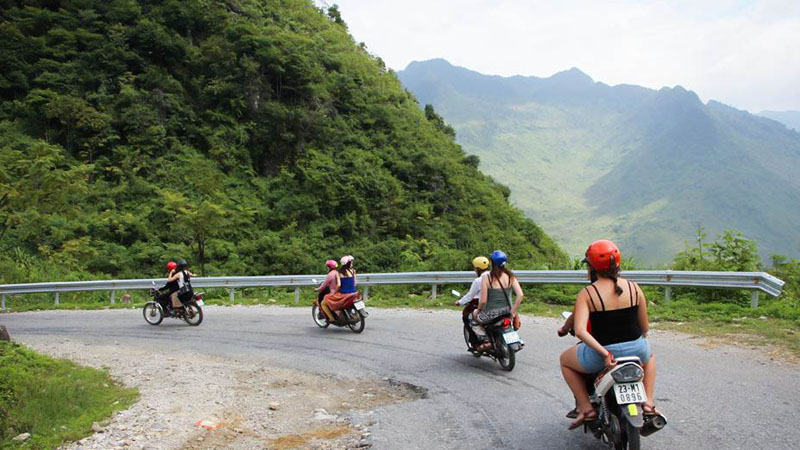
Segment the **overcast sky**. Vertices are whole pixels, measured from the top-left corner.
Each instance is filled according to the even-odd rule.
[[[576,66],[597,81],[613,85],[624,83],[656,88],[679,85],[695,91],[705,101],[712,99],[753,112],[764,110],[800,110],[800,0],[413,0],[326,0],[328,4],[338,4],[352,35],[396,71],[402,70],[411,61],[442,57],[454,64],[487,74],[547,76]]]

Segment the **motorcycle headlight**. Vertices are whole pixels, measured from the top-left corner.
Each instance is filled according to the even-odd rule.
[[[627,364],[612,373],[612,377],[616,383],[626,383],[631,382],[638,381],[642,379],[644,375],[643,369],[639,366],[635,364]]]

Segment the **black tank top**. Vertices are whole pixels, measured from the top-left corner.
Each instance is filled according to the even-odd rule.
[[[626,308],[605,311],[605,305],[597,287],[593,284],[589,287],[593,288],[599,300],[602,310],[597,310],[591,294],[591,290],[587,289],[590,299],[590,304],[596,309],[590,312],[590,320],[592,329],[591,334],[600,344],[604,346],[616,343],[632,341],[641,337],[642,333],[638,318],[639,302],[637,289],[636,291],[629,280],[629,294],[631,306]],[[635,291],[635,304],[633,295]]]

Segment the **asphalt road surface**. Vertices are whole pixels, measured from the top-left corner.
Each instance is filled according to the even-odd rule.
[[[344,328],[319,329],[312,321],[309,308],[255,307],[206,307],[204,323],[195,328],[169,318],[156,328],[145,323],[140,310],[52,311],[0,315],[0,323],[6,324],[14,340],[68,339],[89,344],[116,341],[126,345],[157,346],[168,345],[182,352],[197,352],[234,359],[257,361],[294,370],[332,373],[342,377],[377,378],[389,377],[416,385],[427,392],[423,399],[378,407],[372,433],[374,449],[601,449],[602,443],[579,430],[569,432],[564,414],[573,406],[572,397],[562,379],[557,356],[576,339],[556,337],[557,320],[524,316],[520,333],[527,345],[517,356],[517,367],[509,374],[488,358],[475,358],[465,351],[459,312],[371,309],[364,333],[358,335]],[[665,429],[641,441],[643,449],[799,449],[800,429],[796,424],[800,397],[800,368],[764,351],[723,345],[681,334],[655,331],[650,336],[651,347],[658,358],[657,405],[670,421]]]

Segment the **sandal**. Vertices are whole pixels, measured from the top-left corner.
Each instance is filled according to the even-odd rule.
[[[483,342],[474,349],[477,351],[484,352],[489,350],[493,347],[492,346],[491,342]]]
[[[576,419],[579,415],[579,413],[577,407],[574,408],[566,414],[566,418],[572,419]]]
[[[655,415],[659,416],[663,414],[660,411],[656,409],[654,404],[648,404],[646,403],[642,405],[643,414],[646,415]]]
[[[597,412],[593,409],[591,413],[587,414],[579,413],[578,420],[571,422],[567,430],[573,430],[580,427],[586,423],[592,422],[598,419]]]

